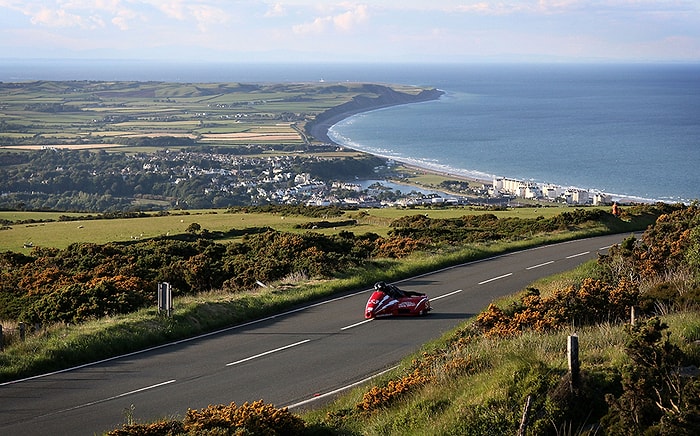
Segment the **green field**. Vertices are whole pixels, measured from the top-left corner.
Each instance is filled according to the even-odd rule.
[[[4,126],[0,136],[0,146],[59,145],[81,142],[85,143],[104,144],[118,140],[123,143],[138,137],[208,135],[207,141],[222,144],[260,143],[293,144],[303,143],[304,139],[294,127],[301,128],[317,114],[346,102],[359,95],[377,97],[362,88],[363,84],[345,83],[341,84],[319,83],[273,84],[124,82],[93,82],[85,81],[53,82],[38,81],[34,82],[0,84],[0,121]],[[396,91],[416,94],[421,89],[404,86],[394,87]],[[264,135],[252,139],[245,135],[238,137],[232,134],[252,132]]]
[[[76,242],[106,243],[150,238],[185,233],[190,224],[195,223],[212,232],[224,232],[234,229],[242,229],[254,227],[268,227],[285,232],[305,232],[309,230],[295,228],[296,225],[321,220],[302,216],[287,216],[269,213],[228,213],[225,209],[191,211],[162,216],[155,214],[141,218],[105,219],[88,219],[96,215],[53,212],[20,212],[0,211],[0,221],[9,222],[0,233],[0,251],[27,251],[36,246],[62,248]],[[432,218],[452,218],[467,215],[490,213],[500,217],[534,218],[538,216],[550,217],[572,209],[562,206],[541,208],[515,208],[503,211],[489,211],[478,208],[412,209],[363,209],[359,211],[348,211],[343,216],[325,219],[330,222],[357,219],[357,225],[313,230],[320,233],[331,234],[346,230],[359,234],[370,232],[386,237],[391,220],[407,215],[426,214]],[[61,216],[72,217],[72,221],[58,220]]]

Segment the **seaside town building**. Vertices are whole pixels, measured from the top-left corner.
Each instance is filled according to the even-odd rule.
[[[495,177],[490,192],[492,196],[511,196],[528,199],[555,201],[563,202],[567,204],[583,205],[590,204],[598,205],[611,203],[611,197],[605,194],[599,193],[591,194],[588,190],[576,188],[565,188],[551,184],[540,184],[530,181],[525,181],[502,177]]]

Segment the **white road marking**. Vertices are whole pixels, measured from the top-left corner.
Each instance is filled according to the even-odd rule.
[[[461,292],[463,291],[460,289],[443,295],[432,298],[431,301],[435,301]]]
[[[277,352],[309,342],[310,342],[310,338],[305,340],[301,341],[281,347],[271,350],[243,359],[233,362],[226,364],[226,366],[231,366],[245,362]]]
[[[374,319],[366,319],[366,320],[350,325],[346,326],[341,328],[341,332],[343,330],[345,330],[361,325],[372,321]]]
[[[580,253],[573,255],[567,256],[566,259],[570,259],[585,255],[589,254],[590,252],[591,251],[588,251]]]
[[[131,391],[110,397],[75,406],[70,408],[65,409],[46,415],[41,416],[46,416],[61,413],[78,409],[95,405],[101,403],[116,399],[135,394],[141,392],[153,389],[173,383],[177,380],[173,379],[160,383],[142,388]]]
[[[550,261],[536,265],[528,267],[525,269],[528,270],[535,269],[541,267],[554,263],[554,261]]]
[[[326,397],[331,396],[338,393],[351,388],[357,386],[397,368],[399,366],[395,366],[376,374],[354,383],[348,385],[323,394],[318,394],[313,397],[291,405],[287,406],[288,409],[298,407]]]
[[[514,273],[509,273],[496,277],[480,282],[477,284],[482,285],[488,283],[492,281],[498,280],[512,275]]]

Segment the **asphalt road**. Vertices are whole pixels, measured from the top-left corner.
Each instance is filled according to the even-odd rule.
[[[370,290],[326,301],[272,317],[188,340],[55,373],[0,385],[0,435],[92,435],[118,428],[129,419],[146,422],[165,417],[183,418],[188,408],[197,409],[213,404],[241,404],[261,399],[278,407],[311,407],[339,392],[387,369],[428,341],[437,337],[478,313],[496,298],[519,291],[538,278],[571,269],[621,241],[627,235],[613,235],[536,248],[442,270],[398,283],[399,287],[428,293],[434,310],[428,316],[420,318],[400,318],[365,321],[362,314]]]

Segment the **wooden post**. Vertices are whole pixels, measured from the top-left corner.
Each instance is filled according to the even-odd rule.
[[[578,385],[580,367],[579,358],[579,354],[578,335],[572,335],[568,337],[567,351],[568,353],[568,362],[570,378],[570,386],[572,393]]]
[[[4,339],[2,325],[0,325],[0,351],[4,351]]]
[[[19,325],[19,329],[20,341],[22,341],[22,343],[25,339],[26,333],[26,327],[24,322],[20,322]]]
[[[630,322],[633,327],[636,323],[636,311],[635,306],[631,306],[630,311]]]
[[[531,395],[528,395],[523,411],[523,412],[520,425],[517,436],[525,436],[528,422],[527,416],[528,418],[529,411],[531,404]]]

